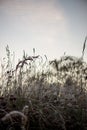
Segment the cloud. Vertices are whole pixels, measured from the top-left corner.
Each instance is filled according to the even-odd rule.
[[[58,6],[58,8],[55,7],[55,0],[35,0],[37,1],[33,0],[3,0],[0,5],[1,5],[1,9],[2,7],[3,9],[7,14],[8,15],[25,17],[29,17],[33,19],[34,20],[38,19],[43,21],[45,19],[50,20],[50,21],[54,19],[55,20],[61,20],[63,19],[63,15],[60,10]]]
[[[21,28],[19,27],[26,29],[28,28],[34,30],[33,32],[38,31],[38,29],[41,30],[43,29],[44,30],[39,32],[42,32],[44,31],[50,33],[51,30],[51,34],[58,33],[56,32],[57,28],[59,30],[63,30],[63,29],[65,25],[63,24],[66,24],[65,18],[62,12],[58,3],[58,0],[56,4],[56,0],[43,0],[45,1],[41,0],[3,0],[3,3],[2,1],[1,7],[3,11],[5,16],[8,17],[9,21],[11,21],[11,25],[12,23],[15,27],[17,24],[21,26],[16,27],[19,28]],[[56,5],[57,3],[57,7]]]

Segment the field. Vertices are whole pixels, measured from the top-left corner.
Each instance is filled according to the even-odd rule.
[[[83,50],[82,54],[83,54],[81,58],[79,58],[72,56],[62,56],[59,60],[57,59],[50,61],[48,60],[46,56],[42,57],[38,55],[39,56],[35,56],[35,50],[33,50],[34,54],[32,57],[26,55],[24,51],[23,56],[23,58],[17,63],[15,68],[14,63],[11,56],[11,53],[8,46],[6,47],[7,57],[2,59],[4,60],[1,62],[0,87],[0,109],[3,105],[4,104],[1,104],[2,97],[7,104],[3,108],[6,112],[15,110],[22,111],[22,108],[26,105],[29,107],[27,127],[26,129],[33,130],[87,130],[87,64],[83,59],[84,52],[85,48],[85,46],[83,46]],[[12,102],[11,96],[15,100]]]

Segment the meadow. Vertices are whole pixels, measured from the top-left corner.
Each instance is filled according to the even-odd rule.
[[[42,57],[42,56],[38,55],[37,57],[35,54],[35,49],[33,49],[33,56],[28,56],[25,52],[24,50],[23,55],[23,59],[19,60],[15,67],[13,61],[14,57],[11,56],[11,53],[8,46],[6,47],[6,51],[7,55],[2,61],[0,66],[1,70],[0,77],[0,103],[2,98],[7,102],[7,104],[3,109],[8,112],[9,109],[9,111],[16,110],[21,111],[22,109],[25,105],[29,106],[28,119],[27,126],[26,130],[87,130],[87,64],[83,59],[86,40],[83,47],[82,56],[80,58],[72,56],[68,56],[64,55],[65,56],[60,57],[60,59],[56,59],[49,61],[46,55]],[[14,101],[12,103],[12,99],[13,97]],[[1,108],[1,104],[0,104],[0,108]]]

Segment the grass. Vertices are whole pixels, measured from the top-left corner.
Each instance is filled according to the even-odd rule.
[[[4,96],[7,103],[7,107],[11,110],[16,110],[14,109],[21,111],[23,107],[23,106],[28,105],[29,107],[29,112],[28,119],[29,127],[26,129],[37,130],[54,130],[76,130],[87,130],[87,77],[87,63],[83,61],[83,58],[78,58],[71,56],[64,56],[62,57],[58,60],[56,59],[52,61],[48,61],[47,57],[45,55],[45,62],[41,56],[35,56],[35,49],[34,52],[34,56],[30,57],[26,56],[24,52],[24,54],[23,59],[19,61],[15,68],[13,68],[9,49],[8,46],[6,50],[7,52],[7,56],[6,60],[2,63],[1,64],[0,88],[0,97]],[[9,97],[13,94],[16,98],[15,102],[11,102],[10,98]],[[85,48],[85,44],[83,48],[83,54],[85,49]]]

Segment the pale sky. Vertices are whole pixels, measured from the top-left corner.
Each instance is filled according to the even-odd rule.
[[[62,56],[65,51],[67,55],[71,55],[75,56],[80,57],[81,55],[83,44],[85,37],[87,34],[87,0],[0,0],[0,59],[6,56],[5,48],[7,44],[9,45],[11,52],[15,51],[15,56],[16,60],[22,57],[23,51],[24,49],[28,55],[31,56],[32,54],[32,49],[35,48],[36,50],[36,54],[39,55],[47,55],[48,59],[52,59],[57,58],[58,60],[60,56]],[[85,60],[87,60],[87,48],[85,51]]]

